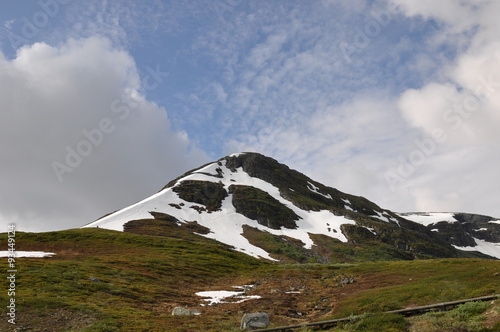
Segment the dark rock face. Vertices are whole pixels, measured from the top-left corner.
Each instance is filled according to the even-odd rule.
[[[367,221],[359,223],[370,227],[375,231],[375,235],[366,228],[359,225],[350,225],[346,224],[341,226],[343,233],[349,240],[349,242],[358,245],[364,245],[376,242],[383,243],[409,254],[410,259],[419,258],[438,257],[442,258],[447,257],[457,257],[457,252],[451,245],[441,238],[435,232],[431,232],[421,225],[419,230],[406,228],[401,227],[395,224],[378,221]]]
[[[257,153],[245,153],[234,157],[225,157],[227,167],[234,172],[241,167],[241,169],[251,176],[258,178],[271,184],[278,188],[282,197],[290,201],[299,208],[311,211],[330,210],[341,216],[341,211],[345,210],[346,200],[351,203],[351,208],[359,213],[370,215],[376,215],[375,211],[383,210],[375,204],[365,198],[344,193],[334,188],[328,187],[311,179],[305,175],[284,165],[273,159]]]
[[[207,181],[201,181],[187,180],[182,182],[171,189],[178,194],[181,199],[206,206],[206,210],[209,212],[216,211],[221,208],[223,199],[228,196],[228,194],[222,183],[218,183]]]
[[[438,231],[438,234],[448,242],[459,247],[476,246],[477,244],[474,238],[475,238],[495,243],[500,243],[500,224],[490,222],[495,220],[494,218],[487,216],[474,214],[458,213],[453,216],[458,221],[453,223],[442,221],[428,226],[429,229],[433,229]]]
[[[242,214],[248,218],[255,220],[260,224],[273,229],[279,229],[283,227],[292,229],[297,227],[295,221],[301,219],[292,210],[282,204],[266,192],[251,186],[237,185],[231,185],[228,190],[232,195],[232,203],[236,209],[237,212]]]
[[[455,219],[457,219],[462,225],[466,231],[476,238],[487,241],[496,243],[500,243],[500,223],[498,223],[498,220],[488,216],[473,214],[459,213],[454,215]]]
[[[280,189],[281,196],[290,201],[300,208],[308,210],[318,211],[323,209],[327,209],[334,205],[339,207],[343,205],[308,189],[308,182],[314,182],[315,185],[322,185],[313,181],[304,175],[282,164],[271,158],[255,153],[246,153],[235,157],[226,157],[226,166],[234,172],[240,167],[250,176],[258,178],[271,184]]]
[[[431,228],[437,230],[441,238],[445,239],[447,242],[457,246],[463,247],[472,246],[476,246],[476,243],[471,235],[461,223],[451,223],[444,221],[442,221],[429,226]]]

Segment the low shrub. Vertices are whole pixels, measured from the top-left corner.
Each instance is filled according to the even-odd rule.
[[[351,331],[376,332],[380,331],[391,332],[404,332],[408,331],[410,325],[408,321],[402,316],[397,314],[383,313],[379,313],[377,314],[365,314],[358,316],[354,316],[351,322],[344,324],[341,328],[345,331]]]
[[[426,332],[439,332],[443,331],[458,332],[481,332],[486,330],[480,322],[484,320],[484,316],[480,316],[490,305],[486,302],[470,302],[461,305],[451,311],[445,312],[441,312],[429,313],[412,319],[413,322],[411,331]]]

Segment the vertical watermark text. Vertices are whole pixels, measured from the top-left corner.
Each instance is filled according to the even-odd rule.
[[[16,255],[15,225],[11,223],[8,227],[8,251],[7,262],[8,266],[7,273],[7,284],[8,288],[7,293],[9,300],[7,308],[8,323],[12,324],[16,324],[16,284],[16,276],[17,272],[15,259]]]

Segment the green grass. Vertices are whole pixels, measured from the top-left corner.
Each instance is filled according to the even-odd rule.
[[[308,250],[303,248],[303,243],[299,240],[283,236],[277,236],[267,232],[259,230],[256,228],[245,225],[243,227],[243,235],[248,239],[250,243],[261,248],[262,248],[273,256],[285,262],[294,262],[305,263],[310,261],[311,255],[308,256]]]
[[[412,305],[424,305],[499,293],[500,287],[498,280],[498,274],[500,270],[500,261],[493,261],[474,259],[445,259],[441,260],[424,260],[408,262],[404,261],[394,262],[376,262],[360,264],[347,270],[356,275],[362,275],[366,278],[378,280],[378,287],[355,294],[343,302],[336,311],[335,318],[346,317],[352,314],[367,312],[377,312],[400,309]]]
[[[310,234],[311,237],[316,245],[313,250],[316,254],[316,256],[323,257],[322,262],[330,262],[334,263],[341,262],[355,262],[378,261],[403,260],[409,260],[413,259],[413,255],[388,244],[383,243],[379,241],[365,241],[362,246],[354,244],[346,244],[336,239],[324,235],[316,234]],[[370,232],[369,231],[363,228],[365,231]]]
[[[403,316],[395,314],[383,313],[378,314],[365,314],[353,317],[350,322],[342,324],[342,326],[334,330],[339,331],[346,331],[374,332],[382,331],[387,332],[403,332],[408,331],[410,324]]]
[[[329,331],[344,332],[352,332],[356,331],[371,332],[385,331],[390,332],[405,332],[409,331],[428,332],[441,332],[445,331],[454,332],[478,332],[495,331],[495,329],[489,329],[485,327],[483,323],[486,318],[482,314],[492,305],[487,302],[470,302],[461,305],[454,309],[446,312],[432,312],[419,316],[407,318],[397,314],[383,313],[369,313],[356,316],[352,316],[349,322],[344,323]]]
[[[99,318],[92,331],[111,331],[113,326],[118,325],[147,328],[149,323],[142,318],[149,317],[154,323],[155,319],[150,307],[159,302],[174,302],[185,297],[195,289],[201,290],[214,279],[264,266],[269,264],[246,255],[229,250],[227,246],[199,236],[192,236],[191,240],[139,235],[100,229],[80,229],[57,232],[39,233],[16,233],[17,250],[37,250],[52,251],[59,254],[49,259],[18,259],[16,281],[16,302],[20,317],[25,312],[47,315],[55,309],[64,309],[70,312],[85,312]],[[2,292],[0,299],[1,303],[7,303],[8,299]],[[90,277],[97,277],[100,282],[91,282]]]

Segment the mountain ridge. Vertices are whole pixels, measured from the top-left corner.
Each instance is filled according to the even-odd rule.
[[[315,261],[324,262],[361,259],[363,248],[380,252],[380,259],[406,259],[440,257],[500,257],[500,247],[494,245],[500,241],[500,225],[491,217],[457,213],[462,222],[447,215],[442,221],[434,215],[433,223],[418,214],[395,213],[379,206],[363,197],[344,193],[334,188],[326,186],[271,158],[257,153],[240,153],[227,156],[187,172],[171,181],[157,193],[135,204],[105,216],[83,227],[100,227],[123,231],[127,228],[140,232],[140,227],[132,224],[140,222],[142,228],[147,227],[145,220],[162,220],[204,231],[197,234],[217,240],[252,256],[275,260]],[[470,249],[475,247],[486,252],[476,254]],[[489,247],[484,250],[485,244],[476,240],[486,241]]]

